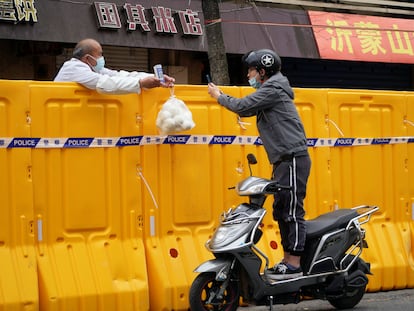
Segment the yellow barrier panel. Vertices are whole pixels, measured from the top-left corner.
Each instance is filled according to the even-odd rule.
[[[414,245],[414,234],[413,236],[414,228],[414,184],[412,176],[414,175],[414,144],[410,143],[407,147],[407,157],[404,162],[404,166],[407,171],[407,178],[401,182],[405,182],[407,186],[407,192],[405,195],[406,203],[404,211],[404,218],[406,222],[406,226],[403,228],[402,235],[404,242],[405,256],[407,264],[405,272],[407,276],[407,287],[414,288],[414,251],[413,253]],[[410,93],[407,94],[406,111],[404,122],[404,126],[406,129],[406,135],[410,137],[414,137],[414,94]]]
[[[118,148],[82,148],[86,139],[77,139],[64,148],[42,149],[33,150],[33,168],[34,202],[38,236],[36,242],[38,257],[40,304],[42,310],[149,310],[149,305],[145,251],[142,239],[142,222],[143,212],[139,200],[141,185],[137,175],[136,166],[140,160],[138,147]],[[136,117],[141,109],[137,95],[113,96],[103,96],[70,83],[55,84],[49,83],[32,83],[30,87],[32,130],[33,137],[51,137],[50,144],[60,137],[109,137],[140,134]]]
[[[1,209],[0,226],[0,310],[38,310],[38,303],[37,270],[36,259],[33,241],[34,230],[33,217],[33,203],[31,150],[26,148],[15,148],[11,149],[0,149],[0,205]],[[25,137],[30,137],[30,105],[27,81],[3,81],[0,84],[0,137],[16,136]]]
[[[149,146],[142,149],[144,162],[142,170],[157,200],[157,208],[148,195],[145,205],[150,207],[146,219],[151,225],[146,231],[148,235],[146,240],[151,297],[151,310],[180,310],[188,308],[188,288],[195,276],[192,271],[197,263],[211,257],[204,248],[204,243],[211,234],[220,214],[224,209],[228,209],[235,200],[235,193],[224,189],[235,184],[245,171],[244,163],[240,159],[239,147],[229,145],[183,144],[171,142],[163,145]],[[179,134],[204,135],[212,133],[222,133],[226,135],[239,135],[242,131],[236,116],[230,112],[221,109],[219,105],[212,105],[213,101],[207,93],[207,86],[176,86],[175,91],[176,97],[184,101],[192,112],[196,126],[193,130]],[[158,134],[155,124],[156,115],[162,105],[169,97],[169,93],[153,90],[144,94],[144,102],[154,102],[156,109],[150,108],[151,113],[144,117],[145,134]],[[227,88],[227,92],[238,95],[240,88]]]
[[[407,192],[407,170],[403,167],[406,156],[407,144],[387,144],[348,148],[333,148],[331,161],[334,190],[334,196],[338,198],[339,207],[348,207],[365,204],[381,206],[380,214],[376,216],[374,221],[369,224],[368,241],[373,246],[364,255],[369,261],[373,262],[372,269],[375,276],[370,280],[369,290],[385,290],[405,287],[407,283],[405,278],[407,274],[403,271],[407,265],[407,261],[402,259],[404,247],[398,233],[401,220],[406,217],[401,218],[400,210],[404,209],[403,194]],[[329,117],[334,123],[336,127],[331,126],[331,130],[336,136],[339,131],[344,138],[351,137],[382,137],[405,136],[406,133],[402,124],[405,111],[405,93],[378,91],[362,91],[330,90],[328,99],[329,105]],[[373,225],[379,221],[380,225]]]

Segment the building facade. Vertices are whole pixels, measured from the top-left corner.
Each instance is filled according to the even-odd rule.
[[[379,1],[374,5],[359,1],[220,1],[220,20],[208,21],[204,19],[200,0],[110,0],[106,1],[78,0],[0,0],[0,79],[52,80],[62,63],[70,57],[74,46],[79,40],[89,37],[97,39],[102,44],[107,65],[115,69],[151,71],[153,64],[163,64],[164,70],[175,77],[178,83],[189,84],[205,84],[205,75],[209,70],[205,29],[209,23],[221,23],[232,85],[243,85],[247,83],[245,69],[240,64],[241,56],[252,49],[271,48],[279,53],[283,62],[282,70],[296,87],[330,87],[409,90],[414,88],[413,75],[414,53],[414,26],[411,19],[414,8],[414,4],[402,1]]]

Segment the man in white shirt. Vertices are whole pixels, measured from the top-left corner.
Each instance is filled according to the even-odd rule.
[[[140,93],[142,89],[148,89],[161,86],[164,87],[173,87],[175,79],[164,74],[164,82],[162,82],[152,74],[134,71],[132,72],[112,70],[105,67],[105,60],[102,54],[102,48],[99,42],[93,39],[84,39],[77,43],[74,49],[72,58],[64,63],[53,81],[60,82],[66,81],[69,82],[77,82],[90,89],[95,90],[100,93],[109,94],[113,94]]]

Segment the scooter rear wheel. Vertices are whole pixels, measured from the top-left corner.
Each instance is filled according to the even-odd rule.
[[[363,297],[366,291],[366,284],[368,281],[364,284],[363,280],[361,283],[361,278],[358,279],[361,285],[359,286],[345,286],[344,293],[342,297],[332,298],[328,298],[329,303],[337,309],[351,309],[359,303]],[[349,275],[352,276],[354,273],[359,271],[364,274],[370,273],[368,266],[361,260],[363,259],[358,258],[349,271]],[[345,262],[345,266],[346,265],[351,262],[354,258],[354,256],[350,256]]]
[[[366,286],[362,286],[364,287],[357,288],[352,290],[353,291],[348,291],[344,297],[332,299],[328,299],[329,303],[337,309],[350,309],[357,305],[360,302],[364,295],[366,290]]]
[[[240,295],[238,283],[234,281],[230,281],[224,291],[222,297],[217,297],[220,291],[224,282],[215,280],[216,275],[215,273],[203,272],[196,277],[190,288],[189,299],[191,311],[208,311],[212,310],[217,311],[235,311],[239,305],[239,295]]]

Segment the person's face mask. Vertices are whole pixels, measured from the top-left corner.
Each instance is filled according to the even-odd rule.
[[[95,72],[99,72],[104,68],[105,64],[105,60],[103,56],[101,56],[98,58],[97,59],[92,56],[91,57],[96,61],[96,65],[92,67]]]
[[[261,86],[261,82],[256,80],[257,75],[252,78],[250,78],[248,82],[249,82],[250,86],[251,86],[256,89],[257,89]]]

